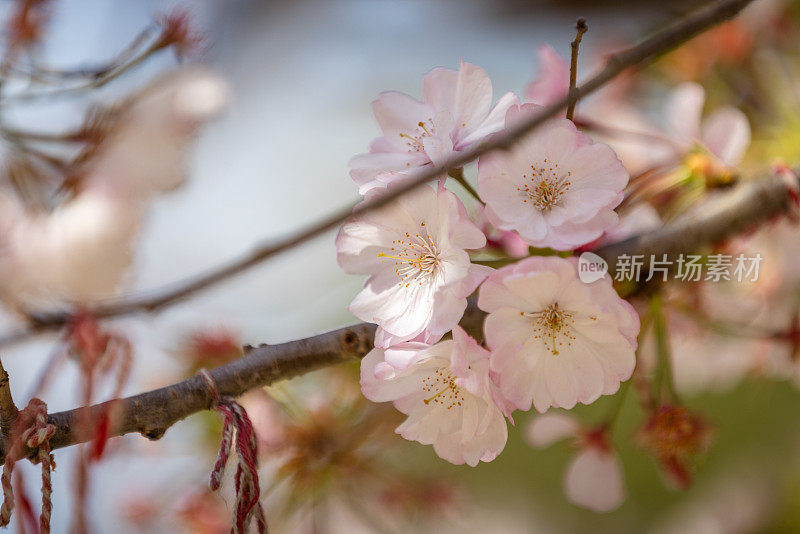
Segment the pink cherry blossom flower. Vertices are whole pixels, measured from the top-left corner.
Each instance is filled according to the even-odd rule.
[[[492,269],[472,264],[465,249],[479,249],[487,243],[484,234],[468,219],[465,208],[459,199],[440,185],[437,189],[422,187],[384,208],[360,216],[342,227],[336,241],[339,263],[346,272],[370,275],[363,290],[348,308],[363,321],[379,324],[375,345],[382,347],[416,338],[429,343],[437,341],[458,323],[466,307],[466,299]]]
[[[486,215],[495,226],[503,230],[516,230],[525,241],[536,247],[550,247],[560,250],[573,249],[597,239],[605,230],[614,226],[618,219],[613,209],[623,200],[622,192],[628,181],[628,174],[612,150],[606,145],[592,142],[589,137],[579,132],[571,120],[555,119],[525,137],[506,152],[489,153],[479,159],[478,192],[486,204]],[[507,123],[516,121],[521,114],[534,111],[536,106],[527,105],[508,111]]]
[[[550,412],[532,418],[525,431],[524,436],[528,444],[535,448],[539,449],[548,447],[557,442],[569,438],[574,438],[578,436],[581,426],[578,420],[574,417],[565,413],[561,413]]]
[[[350,161],[351,177],[359,185],[360,194],[406,177],[405,171],[432,163],[436,165],[443,164],[453,152],[462,150],[504,127],[506,110],[520,101],[513,93],[506,93],[492,108],[492,84],[486,72],[478,66],[462,62],[458,71],[442,68],[435,68],[423,77],[423,102],[419,101],[405,94],[397,92],[384,92],[373,104],[373,112],[384,135],[371,143],[369,153],[357,155]]]
[[[521,258],[529,255],[529,245],[521,238],[517,232],[500,230],[493,226],[489,221],[485,214],[485,210],[482,206],[472,213],[472,219],[479,228],[483,231],[487,238],[486,249],[500,249],[508,256],[516,258]]]
[[[569,76],[570,68],[567,60],[549,45],[544,44],[539,47],[537,51],[540,67],[540,73],[538,77],[529,83],[526,89],[525,96],[528,100],[538,105],[547,106],[552,104],[566,96],[569,90]]]
[[[576,113],[576,124],[597,125],[601,126],[600,131],[596,132],[596,138],[611,146],[628,171],[634,175],[674,159],[675,143],[672,139],[667,139],[663,134],[642,111],[632,104],[630,98],[633,88],[629,77],[621,76],[587,99],[582,99]],[[544,106],[551,104],[568,95],[569,85],[569,61],[548,45],[542,45],[538,50],[540,73],[527,87],[525,97],[533,103]],[[623,135],[604,135],[603,129],[632,132],[642,134],[642,138]],[[645,137],[650,137],[646,143],[641,140]]]
[[[475,466],[481,461],[490,462],[504,449],[507,438],[507,428],[502,407],[504,403],[489,377],[489,353],[456,325],[453,330],[453,339],[444,341],[432,346],[416,342],[408,342],[386,349],[374,348],[361,362],[361,384],[364,395],[374,402],[392,401],[397,409],[409,417],[395,431],[405,438],[425,444],[432,444],[437,455],[451,463]]]
[[[745,114],[735,107],[724,107],[717,110],[710,116],[705,119],[701,118],[705,100],[705,92],[702,86],[693,82],[685,82],[673,89],[668,98],[666,113],[669,129],[673,137],[686,152],[698,146],[704,148],[724,165],[734,167],[740,162],[750,144],[751,132],[748,120]]]
[[[601,444],[586,444],[573,459],[567,469],[564,482],[564,489],[566,497],[574,504],[598,512],[607,512],[615,510],[624,502],[626,495],[621,465],[618,457],[612,449]]]
[[[578,506],[598,512],[608,512],[616,509],[625,501],[626,493],[622,470],[618,456],[610,443],[605,429],[583,429],[576,419],[566,414],[549,413],[534,418],[528,427],[525,436],[529,444],[536,448],[545,448],[563,439],[573,438],[579,449],[568,465],[564,481],[564,491],[569,501]]]
[[[552,406],[570,409],[577,403],[591,404],[601,395],[613,394],[633,373],[639,326],[639,318],[632,306],[615,293],[609,276],[586,285],[577,278],[577,258],[531,257],[495,271],[482,285],[479,293],[478,306],[489,314],[484,325],[486,341],[492,353],[491,366],[503,395],[519,409],[528,410],[532,405],[542,413]]]

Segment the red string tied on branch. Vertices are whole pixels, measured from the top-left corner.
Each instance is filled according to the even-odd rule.
[[[55,467],[55,463],[49,447],[49,441],[55,432],[55,426],[48,422],[47,407],[45,403],[39,399],[33,397],[24,409],[19,412],[12,426],[9,436],[10,447],[7,452],[0,482],[3,492],[3,502],[0,508],[0,526],[7,526],[11,518],[15,503],[11,480],[15,463],[25,457],[26,448],[33,449],[37,452],[30,459],[33,464],[41,463],[42,469],[42,504],[40,516],[40,533],[49,534],[52,508],[52,497],[51,472]]]
[[[244,534],[253,520],[255,520],[257,531],[262,534],[267,532],[266,520],[260,500],[260,490],[258,474],[258,457],[256,436],[250,419],[245,409],[231,397],[221,395],[214,379],[208,370],[201,369],[197,372],[205,381],[213,400],[212,408],[222,416],[223,426],[219,453],[210,477],[210,487],[214,492],[220,488],[223,475],[233,445],[235,442],[238,464],[234,479],[235,483],[236,503],[234,519],[231,534]]]

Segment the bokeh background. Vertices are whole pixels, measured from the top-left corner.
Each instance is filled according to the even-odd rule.
[[[369,104],[380,91],[392,89],[418,96],[421,75],[437,65],[456,69],[461,58],[486,68],[498,94],[521,91],[537,70],[536,48],[546,42],[567,56],[576,17],[587,17],[590,29],[583,40],[582,73],[595,67],[591,52],[633,40],[684,11],[688,5],[669,2],[568,2],[443,0],[349,0],[274,2],[199,0],[187,4],[207,37],[202,61],[231,82],[231,109],[203,131],[192,153],[190,180],[183,188],[156,201],[140,240],[130,290],[138,292],[159,288],[245,252],[255,244],[287,233],[357,199],[357,191],[347,174],[347,159],[364,150],[377,132]],[[458,482],[463,497],[455,524],[437,527],[439,532],[565,533],[674,532],[800,532],[800,393],[790,383],[755,378],[725,391],[689,397],[685,402],[703,412],[716,428],[715,444],[699,463],[695,485],[684,493],[667,489],[653,460],[638,448],[631,437],[642,412],[630,395],[613,435],[623,458],[628,499],[618,511],[600,515],[571,506],[562,495],[561,479],[572,450],[563,444],[543,451],[532,450],[514,429],[505,452],[495,462],[474,468],[450,466],[436,458],[430,448],[412,445],[386,449],[411,470]],[[193,328],[223,326],[237,333],[244,343],[273,343],[304,337],[356,321],[345,309],[363,281],[338,269],[332,233],[154,316],[137,316],[112,321],[135,342],[135,364],[129,394],[163,385],[180,377],[186,366],[175,353],[182,337]],[[89,510],[97,532],[193,531],[186,526],[139,526],[127,519],[131,502],[148,496],[168,500],[204,483],[213,458],[203,446],[206,416],[195,416],[170,429],[162,441],[151,443],[133,435],[96,469]],[[55,66],[101,62],[123,47],[159,11],[169,10],[176,2],[108,0],[61,0],[55,3],[42,57]],[[54,338],[44,336],[2,354],[17,396],[24,397],[47,362]],[[84,102],[64,102],[16,108],[7,120],[34,127],[79,124]],[[68,532],[72,450],[56,453],[54,532]],[[93,97],[110,102],[176,62],[165,53]],[[62,367],[45,399],[52,411],[72,408],[78,399],[76,367]],[[589,421],[608,410],[613,400],[605,399],[575,412]],[[516,428],[524,430],[528,414],[519,414]],[[35,481],[35,468],[24,466],[29,479]],[[231,496],[217,498],[229,508]],[[2,324],[10,327],[14,320],[4,316]]]

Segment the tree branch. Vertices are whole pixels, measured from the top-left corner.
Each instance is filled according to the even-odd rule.
[[[576,37],[571,43],[571,57],[568,95],[569,101],[566,113],[566,118],[572,121],[577,101],[575,91],[577,83],[577,63],[579,47],[583,34],[589,29],[584,18],[579,18],[576,24]]]
[[[643,270],[648,268],[651,254],[659,259],[664,253],[673,258],[677,254],[690,252],[702,245],[718,243],[728,238],[755,228],[760,224],[788,212],[794,201],[785,178],[774,175],[768,178],[746,181],[727,191],[720,191],[661,229],[635,236],[603,247],[596,252],[609,262],[609,272],[614,275],[616,259],[623,254],[644,256]]]
[[[18,414],[18,410],[13,400],[10,387],[10,379],[0,360],[0,430],[4,440],[9,437],[13,424]]]
[[[704,246],[718,242],[789,212],[795,201],[784,178],[772,176],[761,180],[743,183],[730,190],[721,191],[694,211],[658,230],[599,248],[595,252],[607,261],[612,274],[618,255],[645,255],[695,251]],[[250,349],[242,358],[210,371],[222,395],[237,397],[247,391],[323,367],[363,357],[373,346],[376,325],[363,323],[300,340]],[[50,422],[56,426],[56,432],[49,442],[53,449],[83,443],[90,439],[85,426],[75,423],[87,420],[87,415],[111,414],[112,422],[109,435],[116,436],[137,432],[151,439],[159,439],[170,426],[196,412],[210,408],[212,399],[203,380],[196,376],[173,385],[127,398],[50,415]],[[481,339],[484,313],[476,307],[473,296],[461,323],[472,336]],[[4,454],[6,443],[0,440],[0,457]]]
[[[245,271],[280,253],[287,251],[339,226],[352,217],[382,207],[423,184],[439,177],[452,169],[460,168],[485,153],[510,147],[521,137],[557,114],[567,106],[571,98],[577,100],[600,88],[627,69],[641,64],[669,51],[706,30],[737,15],[751,0],[718,0],[683,18],[638,44],[610,57],[604,68],[571,93],[535,115],[525,119],[486,141],[455,154],[440,166],[428,165],[410,174],[409,178],[389,193],[371,202],[346,207],[296,233],[276,242],[265,244],[235,261],[169,289],[151,294],[99,305],[90,311],[97,317],[109,317],[141,312],[154,312]],[[70,319],[68,313],[52,313],[31,316],[31,325],[26,329],[8,334],[0,339],[0,347],[19,342],[37,333],[60,328]]]

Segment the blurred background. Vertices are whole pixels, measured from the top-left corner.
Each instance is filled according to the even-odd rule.
[[[521,92],[538,71],[537,48],[545,42],[567,57],[576,17],[586,17],[590,30],[583,38],[580,73],[587,75],[606,51],[635,40],[690,8],[685,2],[347,0],[278,2],[199,0],[185,4],[205,38],[201,61],[230,82],[230,109],[204,129],[191,150],[189,179],[181,189],[154,200],[139,238],[129,288],[133,294],[156,289],[201,272],[357,200],[357,189],[348,176],[347,162],[379,134],[369,104],[384,89],[419,95],[421,75],[437,65],[456,69],[461,59],[484,67],[492,79],[496,97],[507,91]],[[564,469],[575,451],[566,443],[535,451],[523,437],[531,414],[519,414],[505,451],[494,463],[458,468],[437,459],[430,448],[406,443],[388,431],[371,445],[377,468],[393,474],[385,485],[352,466],[314,475],[311,481],[283,491],[282,503],[268,506],[269,519],[283,514],[277,532],[497,532],[520,533],[613,532],[693,533],[800,532],[800,394],[790,381],[760,376],[686,396],[686,405],[701,412],[715,430],[712,449],[697,460],[695,484],[684,492],[670,489],[654,460],[633,439],[643,414],[633,395],[626,397],[614,435],[625,473],[628,500],[616,511],[601,515],[570,505],[561,491]],[[305,337],[355,322],[346,307],[364,282],[337,267],[332,233],[153,316],[141,315],[112,320],[108,325],[128,336],[134,347],[132,378],[124,391],[129,394],[166,385],[191,373],[198,362],[186,357],[187,340],[200,330],[217,333],[216,354],[242,343],[273,343]],[[87,514],[96,532],[226,532],[233,499],[230,492],[209,496],[202,493],[213,459],[219,427],[214,414],[196,415],[170,429],[161,441],[151,443],[136,435],[120,439],[106,459],[94,467]],[[370,410],[352,388],[355,365],[286,383],[269,394],[269,403],[257,394],[245,403],[265,429],[263,450],[288,435],[311,442],[304,453],[324,459],[325,448],[314,441],[329,432],[351,433]],[[169,12],[178,2],[105,0],[61,0],[54,2],[41,53],[47,64],[59,66],[101,63],[120,50],[160,12]],[[24,400],[48,362],[56,336],[44,336],[6,349],[2,355],[18,399]],[[57,131],[81,123],[87,99],[33,103],[4,108],[6,123]],[[174,55],[164,52],[109,86],[93,92],[88,101],[111,102],[177,64]],[[53,532],[68,532],[75,448],[56,452]],[[79,400],[77,365],[60,366],[44,398],[52,412],[72,408]],[[616,399],[606,398],[574,412],[588,422],[611,409]],[[311,415],[283,423],[274,406],[299,405]],[[280,471],[266,454],[263,486]],[[38,486],[36,467],[23,465],[31,492]],[[7,312],[0,325],[11,330],[18,322]],[[379,412],[383,421],[396,422],[390,410]],[[386,513],[370,499],[380,493]],[[703,351],[725,350],[711,342]],[[309,524],[309,501],[317,508]],[[337,379],[351,384],[336,390]]]

